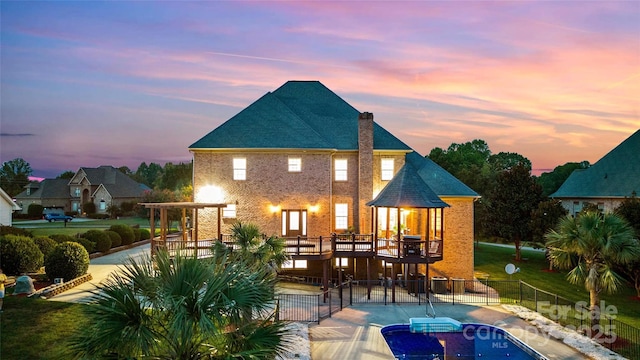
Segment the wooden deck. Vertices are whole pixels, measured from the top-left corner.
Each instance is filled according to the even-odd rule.
[[[305,237],[285,238],[285,250],[293,259],[316,260],[324,260],[336,257],[369,258],[379,258],[391,263],[432,263],[442,260],[442,252],[443,244],[442,240],[422,240],[417,237],[406,238],[399,241],[391,239],[376,238],[371,234],[333,234],[327,237]],[[211,256],[211,248],[218,239],[193,240],[185,239],[180,235],[175,237],[167,237],[166,242],[154,238],[154,247],[159,248],[166,248],[172,255],[179,251],[188,256],[206,257]],[[226,245],[233,248],[237,247],[230,235],[222,234],[221,239]]]

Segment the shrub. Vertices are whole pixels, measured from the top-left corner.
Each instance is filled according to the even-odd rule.
[[[88,253],[92,253],[96,251],[96,243],[89,240],[81,237],[82,238],[76,238],[75,237],[74,242],[78,243],[83,246]]]
[[[46,260],[53,249],[56,246],[57,242],[49,237],[43,236],[38,236],[33,238],[33,240],[38,247],[43,254],[45,262]]]
[[[81,236],[95,243],[95,250],[99,252],[108,252],[111,247],[111,238],[104,231],[98,230],[90,230]]]
[[[122,244],[122,240],[120,235],[117,232],[109,230],[105,230],[104,233],[108,235],[110,237],[111,241],[111,248],[114,248],[119,246]]]
[[[43,264],[44,260],[44,256],[32,238],[24,236],[14,235],[4,235],[0,237],[0,262],[5,273],[12,275],[17,275],[28,272],[37,272]]]
[[[0,225],[0,235],[8,235],[10,234],[15,235],[19,235],[23,236],[32,237],[32,232],[29,231],[24,229],[18,228],[11,226],[6,226]]]
[[[50,254],[48,259],[45,263],[45,271],[49,279],[62,278],[66,281],[69,281],[87,273],[89,262],[89,255],[85,248],[80,244],[73,242],[64,242],[57,245]]]
[[[82,207],[83,212],[87,214],[88,215],[96,213],[96,205],[92,202],[87,202],[83,204]]]
[[[103,213],[94,213],[86,215],[88,218],[102,220],[109,219],[109,214]]]
[[[140,240],[146,240],[150,239],[150,230],[148,229],[140,229]]]
[[[30,204],[27,211],[30,218],[38,218],[38,219],[43,217],[43,212],[44,208],[42,205],[38,204]]]
[[[76,241],[76,238],[72,236],[64,234],[51,234],[53,235],[49,235],[49,237],[58,243],[66,242],[68,241],[72,241],[72,242]]]
[[[130,226],[122,224],[115,224],[117,225],[112,225],[109,230],[117,232],[120,236],[122,240],[122,245],[129,245],[133,243],[135,239],[135,236],[133,230]]]
[[[132,229],[134,233],[134,242],[137,242],[141,240],[141,233],[139,228],[133,227],[132,228]]]

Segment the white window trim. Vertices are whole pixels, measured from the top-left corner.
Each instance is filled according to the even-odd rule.
[[[394,174],[394,170],[395,162],[393,158],[382,158],[381,161],[381,180],[384,181],[388,181],[392,179]],[[390,168],[387,167],[390,165]]]
[[[226,207],[222,209],[222,217],[225,218],[237,218],[237,211],[236,204],[227,204],[227,206]]]
[[[348,181],[348,160],[346,159],[334,159],[334,180],[337,181]],[[344,164],[344,167],[341,165]]]
[[[291,172],[301,172],[302,170],[302,159],[299,157],[289,157],[288,160],[288,171]]]
[[[344,230],[348,229],[348,216],[349,212],[348,208],[348,204],[344,203],[335,203],[335,230]]]
[[[233,179],[236,180],[246,180],[247,165],[246,158],[242,157],[238,157],[240,158],[233,158]]]

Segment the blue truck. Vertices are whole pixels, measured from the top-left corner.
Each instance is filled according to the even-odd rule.
[[[64,221],[65,223],[69,221],[72,221],[73,217],[71,216],[66,215],[57,213],[48,213],[44,215],[44,219],[48,221],[48,222],[57,221]]]

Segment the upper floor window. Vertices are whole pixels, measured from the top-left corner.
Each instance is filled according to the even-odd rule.
[[[236,218],[236,205],[234,204],[229,204],[224,208],[222,210],[222,217],[225,218]]]
[[[301,158],[297,157],[289,157],[288,162],[288,171],[291,172],[301,172]]]
[[[335,181],[346,181],[348,180],[347,173],[348,166],[347,159],[335,159],[334,165],[335,173]]]
[[[381,161],[381,180],[386,181],[390,180],[393,178],[394,172],[394,159],[392,158],[383,158]]]
[[[78,197],[80,196],[80,190],[77,186],[75,189],[75,196]]]
[[[233,161],[233,179],[236,180],[246,180],[246,158],[234,158]]]
[[[335,229],[348,229],[348,204],[344,203],[336,203],[335,206]]]

